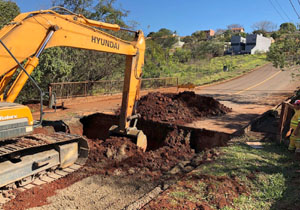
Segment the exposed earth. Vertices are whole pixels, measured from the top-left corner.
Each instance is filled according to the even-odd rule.
[[[180,124],[190,123],[200,118],[211,116],[218,116],[223,115],[233,110],[225,106],[218,101],[211,97],[198,95],[190,91],[186,91],[178,94],[172,93],[165,94],[163,93],[154,92],[142,97],[138,103],[137,112],[141,114],[143,119],[147,120]]]
[[[185,188],[194,193],[197,199],[197,193],[186,179],[194,169],[222,157],[218,147],[225,146],[232,137],[232,133],[187,126],[210,117],[223,117],[230,114],[236,110],[224,105],[212,97],[198,95],[193,92],[177,93],[151,93],[143,97],[140,102],[138,108],[142,116],[137,125],[147,135],[149,144],[147,150],[144,154],[130,139],[122,137],[108,137],[108,130],[110,126],[118,123],[118,116],[113,114],[117,108],[110,110],[109,114],[97,113],[78,118],[79,113],[67,114],[72,120],[48,122],[38,132],[49,133],[59,130],[86,136],[90,147],[90,153],[89,158],[85,166],[77,171],[51,183],[37,186],[23,192],[13,191],[15,198],[3,206],[4,209],[134,209],[156,209],[161,208],[172,209],[164,195],[168,194],[179,186]],[[199,197],[196,203],[185,200],[175,205],[177,209],[213,209],[212,205],[219,209],[226,206],[230,207],[233,200],[240,195],[249,195],[249,189],[243,187],[239,179],[235,177],[219,177],[199,175],[191,175],[196,180],[209,186],[204,196],[212,196],[211,203],[203,202]],[[60,110],[57,114],[53,114],[52,119],[63,119],[59,116],[68,113]],[[159,195],[156,201],[150,201]],[[266,109],[276,104],[270,104]]]
[[[199,165],[208,161],[211,161],[219,155],[217,151],[211,148],[218,146],[225,146],[227,142],[231,137],[227,134],[185,127],[176,124],[183,124],[208,115],[223,115],[232,110],[210,97],[203,97],[192,92],[185,92],[178,94],[164,94],[158,93],[151,93],[142,98],[138,108],[142,116],[138,124],[138,128],[143,130],[148,138],[148,150],[144,153],[134,144],[131,139],[124,137],[108,136],[108,128],[112,125],[118,123],[118,116],[103,114],[96,114],[84,117],[80,120],[82,124],[82,128],[76,130],[82,130],[87,139],[90,149],[89,158],[85,166],[78,171],[51,183],[32,188],[24,192],[14,191],[16,198],[4,205],[4,209],[23,209],[40,206],[48,203],[47,198],[54,195],[57,190],[65,188],[70,185],[77,187],[81,197],[80,188],[84,187],[79,183],[73,184],[83,179],[86,184],[90,179],[95,180],[99,179],[111,182],[113,186],[120,176],[127,179],[130,183],[130,179],[139,180],[143,183],[151,181],[151,185],[137,187],[142,188],[144,193],[157,185],[163,187],[168,183],[176,180]],[[56,123],[52,128],[47,126],[39,130],[39,132],[46,133],[54,132],[60,126]],[[44,208],[48,209],[53,207],[53,209],[62,208],[61,203],[56,201]],[[105,208],[116,209],[128,205],[128,201],[117,205]],[[71,190],[72,195],[70,199],[64,192],[64,197],[68,200],[77,200],[75,192]],[[104,204],[100,202],[95,205],[95,209],[103,208]],[[76,208],[83,208],[87,203],[80,203]],[[133,202],[137,197],[135,191],[132,195]],[[166,108],[167,112],[159,112],[157,111]],[[63,128],[67,125],[62,124],[63,130],[73,130]],[[160,128],[160,132],[154,132],[156,128]],[[150,120],[145,117],[150,115]],[[94,185],[95,189],[100,186]],[[152,102],[157,100],[157,104]]]

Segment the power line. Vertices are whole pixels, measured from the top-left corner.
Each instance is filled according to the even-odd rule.
[[[291,0],[289,0],[289,1],[295,12],[298,17],[299,20],[300,18],[300,17],[294,5]]]
[[[292,21],[289,17],[285,11],[279,3],[278,0],[275,0],[277,4],[281,10],[284,15],[285,15],[290,22],[292,22]],[[299,1],[300,3],[300,0],[298,0]]]
[[[270,3],[275,10],[282,19],[285,23],[285,20],[281,14],[275,6],[271,0],[269,0]]]

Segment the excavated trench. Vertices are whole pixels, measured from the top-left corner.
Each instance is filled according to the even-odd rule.
[[[220,146],[225,146],[232,136],[221,132],[194,128],[183,126],[185,124],[203,117],[212,116],[220,116],[232,110],[210,97],[198,95],[193,92],[185,92],[177,94],[166,94],[155,92],[142,97],[138,103],[137,110],[142,116],[138,121],[137,128],[143,131],[147,138],[147,152],[142,152],[131,139],[124,137],[109,136],[109,128],[114,125],[118,125],[119,121],[118,116],[118,112],[114,115],[98,113],[81,118],[80,122],[82,125],[82,134],[88,138],[90,149],[88,166],[104,168],[105,173],[116,170],[131,174],[149,174],[158,177],[165,172],[168,171],[181,162],[191,161],[195,154],[205,150],[209,153],[210,149]],[[77,130],[69,126],[71,133]],[[211,153],[206,156],[211,156]]]
[[[190,148],[195,150],[196,153],[201,151],[219,146],[225,146],[230,139],[232,137],[228,134],[220,132],[194,128],[184,126],[158,122],[140,119],[137,124],[137,128],[143,131],[147,137],[148,146],[146,151],[156,150],[161,147],[166,146],[167,142],[172,138],[181,138],[181,136],[175,136],[180,132],[184,132],[188,139]],[[119,121],[118,120],[118,116],[114,115],[110,115],[101,113],[97,113],[79,119],[83,126],[83,135],[90,139],[94,139],[104,140],[109,138],[109,134],[108,129],[113,125],[117,125]]]
[[[137,124],[137,128],[143,131],[147,138],[147,152],[142,152],[136,145],[133,140],[126,137],[109,136],[109,127],[119,124],[118,113],[114,115],[99,113],[93,114],[70,122],[54,121],[51,129],[49,122],[46,122],[45,127],[41,130],[46,133],[53,130],[58,131],[63,131],[75,134],[86,136],[90,147],[89,158],[87,162],[87,167],[101,169],[105,173],[116,170],[129,172],[134,175],[136,171],[143,171],[139,174],[147,174],[147,172],[155,172],[157,176],[169,170],[182,161],[191,161],[196,154],[203,151],[210,153],[210,149],[221,146],[226,146],[232,135],[225,133],[216,131],[186,127],[185,124],[203,117],[212,116],[220,116],[232,110],[210,97],[198,95],[193,92],[182,92],[184,93],[174,94],[150,93],[140,99],[137,109],[141,116]]]
[[[143,178],[149,177],[158,178],[172,169],[177,165],[183,162],[191,162],[197,153],[205,150],[206,155],[197,165],[205,162],[206,159],[217,155],[210,149],[220,146],[225,146],[232,136],[225,133],[187,127],[181,125],[177,125],[140,119],[137,124],[137,128],[143,131],[147,137],[148,146],[146,152],[142,152],[131,139],[124,137],[118,137],[110,136],[108,131],[111,126],[118,124],[118,116],[99,113],[80,118],[83,128],[83,135],[87,137],[89,142],[90,148],[89,159],[87,163],[87,167],[98,168],[102,168],[105,174],[120,175],[134,175]]]

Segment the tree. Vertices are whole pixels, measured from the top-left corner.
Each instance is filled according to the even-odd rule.
[[[176,61],[181,62],[179,63],[184,63],[188,62],[191,58],[191,51],[188,49],[183,49],[179,48],[177,49],[176,49],[173,55],[173,59]]]
[[[223,41],[228,42],[232,41],[231,40],[231,36],[232,38],[233,32],[231,30],[227,30],[223,33],[224,39]]]
[[[191,47],[191,55],[193,59],[203,59],[215,57],[224,55],[224,43],[222,42],[217,42],[210,40],[208,41],[202,41],[195,44]]]
[[[20,9],[15,2],[4,0],[0,0],[0,12],[1,10],[0,19],[0,28],[1,28],[6,24],[12,20],[20,13]]]
[[[158,32],[153,32],[149,33],[147,37],[151,37],[152,41],[153,40],[164,48],[171,48],[176,42],[176,37],[174,36],[174,32],[173,32],[170,30],[165,28],[161,28]]]
[[[200,41],[207,40],[207,34],[203,31],[197,31],[193,33],[192,36],[196,41]]]
[[[164,49],[163,48],[163,47],[154,40],[152,39],[148,39],[146,42],[146,46],[147,46],[145,54],[145,62],[143,76],[145,78],[155,77],[159,77],[162,69],[162,66],[166,65],[168,61],[167,62],[168,56],[168,50]]]
[[[224,34],[224,32],[227,30],[225,29],[216,29],[215,36],[218,36]]]
[[[49,83],[54,82],[79,81],[92,81],[104,79],[118,79],[123,78],[125,60],[125,56],[114,54],[64,47],[55,47],[45,50],[41,55],[39,64],[33,73],[33,77],[38,81],[40,85],[45,91]],[[112,23],[116,23],[124,27],[129,27],[124,20],[127,14],[123,9],[117,9],[114,5],[117,0],[99,0],[97,4],[93,6],[93,0],[52,0],[53,5],[65,7],[73,12],[82,14],[91,19]],[[112,32],[107,30],[103,30],[113,35],[128,41],[132,36],[127,32],[122,31],[116,32]],[[32,92],[33,89],[31,84],[27,83],[22,93],[24,98],[30,98],[28,94]]]
[[[75,49],[70,49],[64,48],[67,54],[72,54],[72,56],[67,56],[65,61],[71,63],[76,62],[76,65],[72,68],[72,72],[67,79],[70,81],[91,80],[99,80],[105,78],[115,78],[122,75],[123,70],[120,64],[125,62],[125,57],[120,55],[98,52],[85,50]],[[126,11],[121,8],[116,8],[115,4],[117,0],[99,0],[95,6],[92,6],[94,1],[92,0],[54,0],[52,5],[58,5],[67,8],[73,12],[78,13],[85,14],[86,17],[91,19],[120,25],[122,27],[127,28],[131,28],[125,22],[124,18],[128,15],[128,11]],[[129,33],[122,31],[114,32],[106,30],[109,33],[115,36],[122,38],[126,40],[133,38]]]
[[[101,20],[99,21],[107,22],[120,25],[121,27],[125,27],[128,28],[128,25],[125,23],[124,18],[128,16],[129,11],[119,8],[117,9],[115,6],[116,0],[100,0],[99,2],[94,8],[95,11],[91,16],[92,19]]]
[[[270,50],[267,54],[267,59],[271,61],[274,66],[284,69],[283,68],[295,65],[299,65],[300,63],[300,50],[299,52],[300,46],[300,36],[296,31],[296,26],[292,23],[284,23],[280,25],[280,27],[279,31],[272,33],[272,37],[277,40],[271,45]]]
[[[297,30],[295,25],[292,23],[282,23],[280,26],[279,32],[280,31],[282,33],[293,33]]]
[[[263,33],[267,32],[271,32],[275,30],[276,30],[277,26],[277,25],[270,21],[261,21],[257,22],[252,25],[252,29],[255,31],[261,31]]]
[[[193,43],[194,41],[193,37],[191,36],[185,36],[182,41],[186,44]]]
[[[261,34],[266,37],[267,35],[266,31],[262,30],[255,30],[251,33],[256,34]]]
[[[55,6],[60,6],[66,8],[75,13],[82,14],[87,17],[90,18],[89,15],[90,15],[89,11],[90,11],[92,6],[91,6],[93,2],[92,0],[52,0],[52,5]]]
[[[283,69],[283,68],[295,65],[299,65],[300,63],[300,50],[299,52],[300,46],[300,35],[296,34],[285,34],[280,37],[276,42],[272,44],[268,53],[267,54],[267,59],[272,62],[274,66],[278,67]]]
[[[274,40],[276,40],[280,38],[280,32],[278,31],[276,31],[272,33],[271,36]]]

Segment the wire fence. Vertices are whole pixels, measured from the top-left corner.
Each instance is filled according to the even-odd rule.
[[[55,93],[57,99],[62,99],[78,97],[83,97],[101,95],[106,95],[118,93],[121,93],[123,89],[123,85],[124,81],[120,80],[103,80],[99,81],[94,81],[72,82],[50,83],[49,86],[49,94]],[[166,77],[164,78],[152,78],[142,79],[141,90],[161,88],[172,87],[178,87],[178,77]]]

